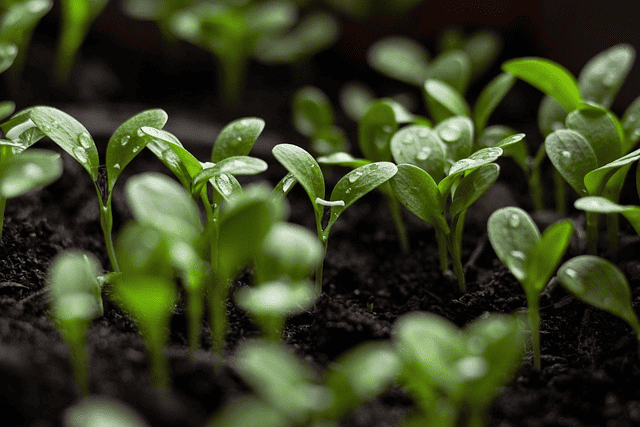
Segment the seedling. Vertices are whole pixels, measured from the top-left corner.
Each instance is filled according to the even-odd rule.
[[[577,199],[574,204],[576,208],[581,210],[603,214],[622,214],[629,222],[639,236],[640,236],[640,206],[628,205],[620,205],[609,200],[603,197],[591,196],[590,196]]]
[[[550,278],[560,262],[570,242],[573,231],[573,225],[571,221],[567,220],[560,221],[547,228],[541,236],[537,226],[525,211],[516,207],[505,207],[493,212],[489,218],[487,225],[487,230],[490,242],[496,254],[501,261],[512,273],[521,284],[526,294],[534,360],[534,366],[540,370],[540,323],[539,300],[541,294],[545,289]]]
[[[373,399],[387,389],[398,375],[401,365],[391,345],[386,342],[369,342],[360,345],[338,358],[321,378],[317,375],[301,360],[280,344],[257,340],[249,340],[241,346],[235,357],[235,365],[241,376],[254,390],[260,398],[246,397],[234,402],[208,421],[208,425],[226,427],[252,420],[260,425],[279,426],[334,425],[338,420],[363,402]]]
[[[65,82],[69,79],[71,70],[76,61],[77,54],[80,47],[85,38],[91,24],[100,14],[108,2],[108,0],[62,0],[60,4],[61,22],[61,33],[59,38],[56,59],[56,75],[59,80]]]
[[[85,127],[74,118],[56,108],[45,106],[36,106],[24,110],[14,115],[11,119],[0,126],[5,133],[13,140],[21,139],[24,144],[31,145],[46,135],[80,164],[89,174],[96,190],[100,211],[100,222],[112,269],[118,271],[118,263],[114,252],[112,236],[112,225],[113,221],[111,203],[113,188],[122,171],[149,141],[149,137],[137,130],[144,125],[163,127],[167,120],[167,114],[161,109],[146,110],[132,117],[119,126],[108,141],[106,159],[107,183],[103,183],[104,177],[100,176],[98,153],[92,137]]]
[[[104,426],[116,425],[124,427],[147,427],[148,425],[140,414],[128,405],[117,399],[104,395],[99,396],[89,396],[82,399],[72,405],[65,410],[62,416],[64,427],[80,427],[95,426],[99,425]]]
[[[281,1],[270,1],[266,2],[245,2],[241,5],[214,3],[197,3],[174,14],[170,22],[171,31],[179,38],[201,47],[216,56],[220,64],[219,83],[223,104],[236,108],[240,102],[246,69],[249,59],[255,57],[264,62],[290,63],[300,61],[329,46],[337,40],[338,28],[336,20],[329,15],[322,13],[312,14],[296,25],[297,8],[293,2]]]
[[[408,419],[408,425],[469,426],[480,426],[487,425],[490,406],[504,384],[510,381],[520,366],[523,350],[523,333],[519,320],[511,315],[490,314],[471,323],[461,330],[444,318],[426,312],[413,312],[403,316],[394,324],[392,337],[402,362],[402,370],[399,381],[402,385],[406,385],[419,410]]]
[[[313,206],[317,232],[319,238],[323,245],[323,260],[327,250],[329,234],[335,222],[342,213],[357,200],[390,179],[397,172],[397,167],[389,162],[377,162],[364,165],[352,170],[339,180],[332,191],[330,200],[325,200],[325,181],[320,167],[314,158],[302,148],[289,144],[277,144],[272,151],[274,156],[289,172],[280,182],[274,191],[277,197],[285,197],[296,182],[300,183],[309,197]],[[316,271],[316,292],[318,296],[322,291],[322,263],[320,263]],[[324,207],[330,207],[330,214],[327,224],[323,226]]]
[[[638,351],[640,352],[640,324],[631,304],[631,294],[628,283],[623,273],[611,262],[593,255],[582,255],[569,260],[560,267],[558,273],[558,281],[570,292],[579,299],[588,304],[617,316],[630,325],[639,341]]]
[[[92,255],[78,251],[66,251],[55,257],[48,272],[47,284],[51,299],[51,305],[50,316],[66,342],[70,350],[72,367],[76,391],[83,396],[89,393],[89,366],[87,348],[87,331],[93,319],[103,315],[103,305],[101,295],[101,286],[97,278],[100,273],[100,267],[98,262]]]

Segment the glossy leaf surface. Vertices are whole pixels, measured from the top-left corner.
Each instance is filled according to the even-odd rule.
[[[455,217],[470,207],[474,203],[494,184],[498,177],[500,168],[496,163],[489,163],[474,170],[465,176],[461,181],[456,190],[449,208],[449,213],[451,217]]]
[[[586,174],[584,178],[584,183],[589,195],[600,195],[612,176],[621,169],[630,165],[640,159],[640,148],[599,168],[593,170]]]
[[[445,148],[442,141],[434,130],[425,126],[415,125],[409,125],[401,129],[394,134],[391,140],[391,150],[394,161],[398,164],[406,163],[415,165],[429,173],[435,180],[439,180],[444,176],[445,168]]]
[[[358,140],[359,146],[365,158],[371,161],[391,161],[390,141],[393,135],[398,129],[398,123],[394,109],[389,103],[382,101],[375,101],[369,108],[358,124]]]
[[[483,89],[478,97],[473,109],[474,124],[476,133],[481,134],[483,131],[490,116],[498,105],[515,83],[515,76],[509,73],[502,73],[489,82]]]
[[[322,128],[333,125],[335,119],[332,105],[326,94],[316,87],[311,86],[307,86],[298,90],[294,95],[292,103],[293,116],[292,119],[293,124],[297,131],[308,137],[315,135]]]
[[[465,99],[452,87],[446,83],[435,79],[429,79],[424,83],[425,97],[428,108],[432,118],[437,123],[449,117],[459,115],[466,116],[470,116],[470,109]]]
[[[615,213],[620,213],[628,220],[638,235],[640,236],[640,206],[630,206],[620,205],[609,200],[603,197],[595,196],[591,196],[581,198],[575,201],[574,206],[578,209],[590,212],[594,212],[606,214]]]
[[[409,38],[398,36],[392,36],[376,41],[369,49],[367,53],[367,61],[370,66],[386,76],[414,85],[421,86],[429,74],[429,55],[423,46]]]
[[[595,153],[588,141],[579,133],[572,130],[567,130],[563,129],[554,132],[545,138],[545,149],[548,156],[555,167],[562,176],[579,195],[586,195],[587,192],[584,181],[584,177],[590,172],[598,167],[598,161]]]
[[[63,169],[63,164],[60,154],[47,150],[33,149],[22,152],[14,156],[5,167],[0,170],[0,197],[7,198],[17,197],[30,191],[41,188],[55,181],[62,175]]]
[[[552,275],[558,266],[568,247],[573,233],[573,223],[567,219],[553,224],[545,230],[531,252],[527,254],[527,258],[525,264],[525,269],[527,274],[522,284],[527,292],[533,291],[538,295],[543,291]]]
[[[211,162],[217,163],[224,159],[234,156],[247,156],[250,152],[265,126],[264,120],[256,117],[247,117],[233,121],[225,126],[215,141],[211,155]]]
[[[584,99],[598,104],[606,108],[610,108],[616,96],[623,84],[630,71],[635,59],[635,50],[632,45],[624,44],[617,44],[594,56],[582,69],[578,78],[578,84]]]
[[[474,132],[473,123],[469,117],[463,116],[453,116],[438,123],[434,130],[438,135],[440,139],[444,144],[447,160],[454,162],[471,156],[474,138]]]
[[[573,111],[567,115],[566,122],[567,129],[573,130],[581,134],[589,143],[595,154],[598,161],[598,166],[602,166],[616,159],[622,155],[621,146],[622,145],[621,134],[618,130],[619,124],[613,114],[603,108],[585,105],[578,109]]]

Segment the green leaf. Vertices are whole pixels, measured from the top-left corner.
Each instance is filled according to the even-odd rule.
[[[373,162],[368,160],[355,158],[350,154],[345,152],[337,152],[326,156],[318,157],[317,159],[318,163],[328,165],[332,165],[343,166],[347,167],[356,168]]]
[[[390,142],[393,135],[398,129],[398,122],[393,107],[388,103],[382,100],[373,103],[358,124],[358,142],[362,153],[367,160],[374,161],[390,161],[391,157]]]
[[[498,177],[500,168],[496,163],[490,163],[481,166],[468,174],[464,177],[456,189],[449,209],[449,213],[452,218],[455,217],[470,207],[476,201],[494,184]]]
[[[400,36],[390,36],[377,41],[367,50],[367,64],[382,74],[401,81],[418,86],[421,86],[429,75],[429,55],[423,46],[411,39]]]
[[[640,159],[640,148],[626,155],[603,166],[593,170],[586,174],[584,178],[584,183],[589,195],[600,195],[612,176],[623,167],[628,165]]]
[[[345,205],[335,205],[331,207],[331,214],[327,228],[328,230],[342,212],[363,196],[387,181],[396,174],[397,170],[396,165],[390,162],[377,162],[362,166],[351,171],[341,178],[335,186],[331,194],[331,201],[335,202],[339,201],[343,201]]]
[[[640,207],[636,206],[630,206],[620,205],[603,197],[597,196],[590,196],[577,199],[573,205],[578,209],[590,212],[605,213],[603,214],[619,213],[623,215],[630,223],[638,235],[640,236]]]
[[[619,124],[612,113],[602,108],[584,104],[580,109],[570,112],[566,119],[566,127],[579,133],[588,141],[596,156],[599,167],[613,161],[622,155],[621,147],[622,143],[622,135],[618,133]]]
[[[459,93],[463,95],[466,91],[470,78],[470,62],[468,56],[464,51],[458,50],[451,50],[437,56],[431,64],[429,75],[429,79],[433,79],[441,81],[449,85]]]
[[[75,119],[62,111],[52,107],[44,106],[37,106],[30,109],[30,115],[31,119],[41,131],[85,168],[95,183],[98,179],[98,173],[99,161],[97,149],[91,136],[85,127]]]
[[[625,139],[623,146],[623,152],[627,152],[640,141],[640,97],[637,97],[627,108],[624,113],[621,120],[621,125],[624,131]]]
[[[325,193],[325,188],[324,177],[319,165],[313,157],[305,150],[297,146],[290,144],[278,144],[271,150],[274,156],[293,176],[302,186],[308,194],[317,215],[322,215],[323,209],[317,206],[315,202],[317,198],[324,199]]]
[[[285,416],[278,408],[271,405],[260,398],[252,395],[243,395],[225,406],[216,412],[208,421],[206,425],[208,427],[278,427],[288,426],[290,421]]]
[[[317,133],[320,129],[334,125],[335,118],[332,105],[326,94],[316,87],[311,86],[307,86],[300,89],[294,94],[292,102],[292,110],[293,115],[292,120],[293,124],[297,131],[306,136],[311,137]]]
[[[446,217],[444,203],[442,199],[436,183],[428,173],[416,166],[408,164],[399,164],[397,173],[389,180],[389,182],[394,193],[403,206],[420,219],[425,222],[432,225],[445,234],[449,234],[449,228]]]
[[[43,16],[49,12],[53,4],[52,0],[24,0],[11,2],[10,6],[5,10],[0,20],[0,33],[4,40],[20,45],[24,43],[28,39],[27,34],[31,32]],[[21,46],[22,49],[27,46]],[[3,9],[7,6],[3,5]]]
[[[569,220],[564,220],[555,223],[548,227],[542,234],[541,238],[535,245],[532,251],[527,254],[525,265],[526,276],[522,282],[524,287],[527,292],[534,291],[536,295],[540,295],[546,286],[551,276],[558,266],[568,247],[573,233],[573,223]]]
[[[490,215],[487,225],[487,229],[489,240],[496,254],[500,260],[512,273],[522,284],[528,273],[527,270],[527,259],[533,251],[540,238],[540,233],[537,227],[529,215],[522,209],[515,207],[506,207],[497,210]]]
[[[92,425],[117,425],[131,427],[148,427],[148,425],[139,413],[127,404],[115,398],[104,395],[93,395],[81,399],[65,410],[62,416],[64,420],[63,423],[66,427],[80,427]]]
[[[541,134],[546,138],[551,133],[557,130],[565,128],[564,124],[568,112],[552,97],[547,95],[543,97],[543,98],[540,104],[538,112],[538,128]]]
[[[556,99],[565,110],[569,112],[579,107],[582,102],[582,97],[576,79],[567,69],[551,60],[543,58],[528,57],[509,60],[502,64],[503,71],[510,73],[540,90],[544,93]]]
[[[469,157],[472,151],[474,136],[474,131],[473,124],[470,118],[465,116],[453,116],[438,123],[434,130],[438,135],[445,146],[446,156],[447,160],[454,162]]]
[[[515,76],[509,73],[502,73],[489,82],[483,89],[478,97],[473,109],[473,114],[475,130],[476,134],[482,134],[488,119],[495,109],[515,83]]]
[[[367,86],[359,82],[351,81],[342,86],[339,93],[339,100],[341,108],[351,119],[357,122],[360,121],[376,98],[375,93]]]
[[[475,79],[481,76],[488,69],[498,56],[502,48],[502,41],[500,37],[496,32],[488,30],[479,30],[471,35],[464,44],[464,49],[470,59],[471,71],[471,80]]]
[[[290,283],[282,280],[274,280],[257,285],[242,288],[235,292],[234,299],[240,308],[258,317],[263,316],[281,318],[286,318],[301,313],[310,307],[313,303],[316,297],[315,290],[312,284],[307,280]]]
[[[583,195],[587,193],[583,178],[590,172],[598,167],[596,155],[588,141],[579,133],[572,130],[567,130],[561,129],[550,134],[545,140],[545,149],[549,158],[557,170],[579,195]]]
[[[47,150],[31,149],[22,152],[14,156],[6,166],[0,170],[0,197],[7,198],[13,198],[34,190],[39,189],[55,181],[62,175],[63,169],[63,165],[60,154]]]
[[[189,152],[185,149],[177,138],[172,134],[164,130],[143,126],[140,131],[153,138],[146,146],[180,181],[184,188],[189,189],[194,176],[200,172],[203,168],[202,164]]]
[[[160,129],[166,124],[168,117],[167,113],[163,110],[159,109],[153,109],[141,112],[130,118],[117,128],[109,140],[106,152],[106,165],[108,180],[108,190],[110,194],[113,189],[116,181],[122,171],[129,163],[147,144],[151,138],[138,129],[143,126],[147,126]]]
[[[487,147],[477,151],[467,158],[458,161],[452,165],[446,177],[438,183],[438,189],[441,195],[445,196],[449,193],[454,183],[459,180],[461,174],[484,165],[492,162],[498,159],[502,155],[503,151],[500,147]]]
[[[232,156],[223,159],[213,166],[205,168],[200,172],[194,176],[191,186],[192,194],[199,194],[203,186],[211,179],[220,175],[255,175],[265,171],[268,166],[266,162],[258,158],[247,156]]]
[[[445,168],[445,148],[443,143],[435,131],[425,126],[415,125],[410,125],[401,129],[394,134],[391,140],[391,150],[394,161],[398,164],[406,163],[415,165],[429,173],[435,180],[439,180],[444,176]]]
[[[247,156],[250,152],[259,136],[264,129],[265,123],[263,119],[252,117],[247,117],[233,121],[225,126],[216,139],[211,154],[211,162],[217,163],[226,158],[234,156]]]
[[[635,59],[635,50],[632,45],[624,44],[619,44],[609,48],[593,57],[582,69],[578,78],[578,83],[584,100],[590,101],[598,104],[606,108],[610,108],[616,96],[623,84],[630,71]]]
[[[470,109],[466,101],[459,92],[445,82],[433,79],[429,79],[424,84],[424,93],[426,103],[432,118],[437,123],[451,116],[471,116]]]
[[[188,242],[195,242],[202,232],[202,226],[198,209],[196,204],[188,192],[174,180],[162,174],[149,172],[137,175],[129,179],[125,185],[125,192],[128,203],[135,219],[144,225],[148,225],[159,231]]]
[[[12,101],[4,101],[0,102],[0,120],[3,120],[12,114],[15,110],[16,104]]]
[[[0,74],[10,68],[18,54],[18,48],[14,43],[4,42],[0,42]]]
[[[511,157],[515,162],[524,172],[530,169],[529,160],[529,153],[528,146],[523,133],[518,133],[513,129],[509,127],[500,125],[493,125],[486,128],[482,134],[478,139],[478,145],[481,147],[491,147],[495,146],[503,149],[503,155]]]
[[[631,295],[628,283],[623,273],[613,264],[605,259],[590,255],[582,255],[569,260],[562,265],[558,272],[558,281],[577,298],[593,306],[606,311],[624,320],[633,328],[636,335],[640,335],[640,325],[631,305]]]

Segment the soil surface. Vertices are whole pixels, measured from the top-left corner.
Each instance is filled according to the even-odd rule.
[[[289,319],[283,341],[319,373],[340,354],[362,341],[389,339],[393,323],[405,313],[418,310],[436,313],[462,326],[488,312],[512,313],[525,310],[526,300],[519,283],[497,259],[486,236],[486,218],[491,210],[508,203],[530,208],[521,174],[508,160],[501,160],[502,172],[494,193],[467,214],[462,260],[466,264],[467,292],[461,295],[456,283],[440,274],[434,231],[405,211],[411,250],[402,255],[383,198],[375,191],[354,204],[334,226],[324,269],[324,287],[315,309]],[[88,174],[63,153],[65,172],[58,181],[41,191],[8,201],[0,250],[0,412],[12,425],[38,427],[61,425],[61,413],[78,399],[73,388],[67,348],[47,315],[46,273],[53,256],[67,249],[81,249],[93,253],[108,267],[98,216],[98,206]],[[576,300],[558,286],[551,286],[541,297],[542,369],[535,370],[530,355],[492,407],[490,426],[640,426],[640,365],[637,340],[625,322]],[[56,91],[48,101],[79,119],[93,134],[102,156],[108,136],[122,121],[145,108],[160,107],[170,112],[167,129],[175,133],[197,157],[205,161],[216,134],[229,120],[248,115],[262,117],[268,123],[253,152],[271,164],[263,178],[273,184],[285,174],[270,155],[272,145],[285,141],[308,147],[308,142],[291,130],[289,98],[300,84],[284,69],[251,64],[243,106],[233,113],[219,107],[209,86],[191,87],[190,80],[207,81],[202,75],[211,63],[180,75],[186,83],[179,91],[164,70],[150,70],[140,66],[138,92],[126,92],[127,85],[98,91],[88,75],[110,76],[122,83],[120,74],[102,66],[76,80],[86,85],[67,97]],[[151,383],[145,349],[134,325],[105,295],[105,315],[92,323],[88,336],[92,394],[113,396],[134,407],[151,426],[203,426],[211,415],[238,397],[251,392],[231,366],[231,357],[241,341],[260,335],[250,318],[229,299],[230,328],[226,343],[226,368],[214,374],[206,322],[202,328],[203,347],[194,364],[187,357],[185,316],[180,306],[173,315],[168,351],[171,365],[172,387],[170,393],[159,395]],[[401,388],[394,388],[340,422],[342,426],[382,427],[399,425],[414,403]],[[317,58],[313,82],[336,100],[338,86],[363,70],[345,62],[337,48]],[[640,264],[637,259],[638,237],[623,223],[619,265],[631,284],[634,308],[640,312]],[[518,85],[493,117],[522,130],[533,129],[530,143],[537,145],[534,112],[523,108],[517,97],[534,93]],[[131,217],[122,194],[122,184],[129,176],[145,171],[164,171],[163,166],[146,150],[125,169],[114,195],[115,231]],[[305,194],[297,189],[290,194],[291,221],[313,228],[311,207]],[[409,88],[367,76],[381,96]],[[45,102],[36,89],[20,98],[19,107]],[[340,114],[337,121],[355,142],[356,127]],[[250,274],[242,275],[233,290],[250,283]],[[570,246],[566,258],[581,254],[578,244]],[[34,49],[46,58],[50,45]],[[529,105],[537,106],[540,98],[535,92]],[[36,73],[27,67],[25,80]],[[159,95],[146,82],[153,80]],[[39,146],[57,149],[44,141]]]

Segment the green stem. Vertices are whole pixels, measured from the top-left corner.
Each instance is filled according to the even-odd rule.
[[[539,212],[544,210],[543,198],[541,177],[539,168],[532,168],[529,176],[528,181],[529,192],[533,207],[534,211]]]
[[[187,306],[188,324],[189,356],[191,362],[194,362],[196,353],[201,344],[200,336],[201,326],[204,311],[203,296],[201,288],[189,290],[186,302]]]
[[[223,104],[228,107],[234,109],[238,108],[241,102],[247,64],[248,60],[243,50],[235,45],[232,49],[227,50],[221,55],[219,55],[219,62],[220,66],[219,75],[219,88]]]
[[[88,324],[85,320],[77,319],[64,321],[64,337],[70,351],[70,361],[74,380],[74,384],[77,394],[81,396],[85,396],[89,394],[89,370],[88,353],[86,339]]]
[[[609,252],[611,259],[616,259],[618,253],[619,231],[619,217],[618,213],[612,213],[606,215],[607,229],[608,240],[609,246]]]
[[[4,220],[5,208],[6,208],[7,198],[3,197],[0,197],[0,241],[2,237],[2,236]]]
[[[228,326],[228,322],[226,310],[226,299],[227,291],[226,281],[213,274],[213,285],[209,293],[209,319],[211,339],[211,348],[215,358],[214,362],[217,369],[222,367],[224,352],[224,344]]]
[[[448,251],[448,242],[447,244],[448,239],[447,235],[438,229],[436,229],[436,239],[438,247],[439,256],[440,264],[440,268],[443,274],[446,274],[449,269],[448,263],[449,263],[448,256],[449,258]]]
[[[118,272],[120,271],[116,255],[112,236],[113,218],[111,199],[111,193],[108,197],[106,203],[103,204],[101,195],[99,190],[96,186],[98,193],[98,198],[100,206],[100,222],[104,237],[106,248],[110,262],[113,271]]]
[[[587,248],[587,252],[592,255],[596,255],[597,253],[599,213],[586,211],[586,228]]]
[[[560,173],[555,169],[553,169],[552,177],[553,177],[554,188],[554,192],[556,208],[557,213],[562,216],[566,216],[567,202],[566,185],[564,179]]]
[[[386,191],[382,190],[391,214],[392,219],[397,232],[400,245],[402,252],[406,254],[409,252],[409,242],[407,233],[406,228],[403,221],[400,207],[400,203],[398,202],[397,198],[393,196],[391,192]],[[388,182],[382,184],[389,186]]]
[[[452,220],[452,229],[449,236],[450,242],[449,246],[454,272],[458,280],[459,288],[461,292],[466,292],[466,283],[463,266],[461,260],[461,251],[462,233],[466,212],[467,211],[462,211],[459,215]]]
[[[531,332],[531,338],[534,362],[534,367],[538,370],[540,370],[541,364],[540,335],[540,317],[538,296],[532,295],[527,295],[528,318],[529,320]]]
[[[169,362],[166,353],[165,347],[168,340],[168,318],[167,321],[153,327],[147,328],[146,333],[146,344],[148,351],[148,355],[150,366],[151,375],[157,388],[162,391],[167,391],[170,387],[171,382],[170,375]]]
[[[321,258],[322,260],[318,265],[316,269],[315,282],[315,286],[316,296],[320,296],[322,292],[323,278],[323,266],[325,257],[327,252],[328,244],[328,232],[326,236],[322,231],[319,236],[323,245],[323,253]]]

